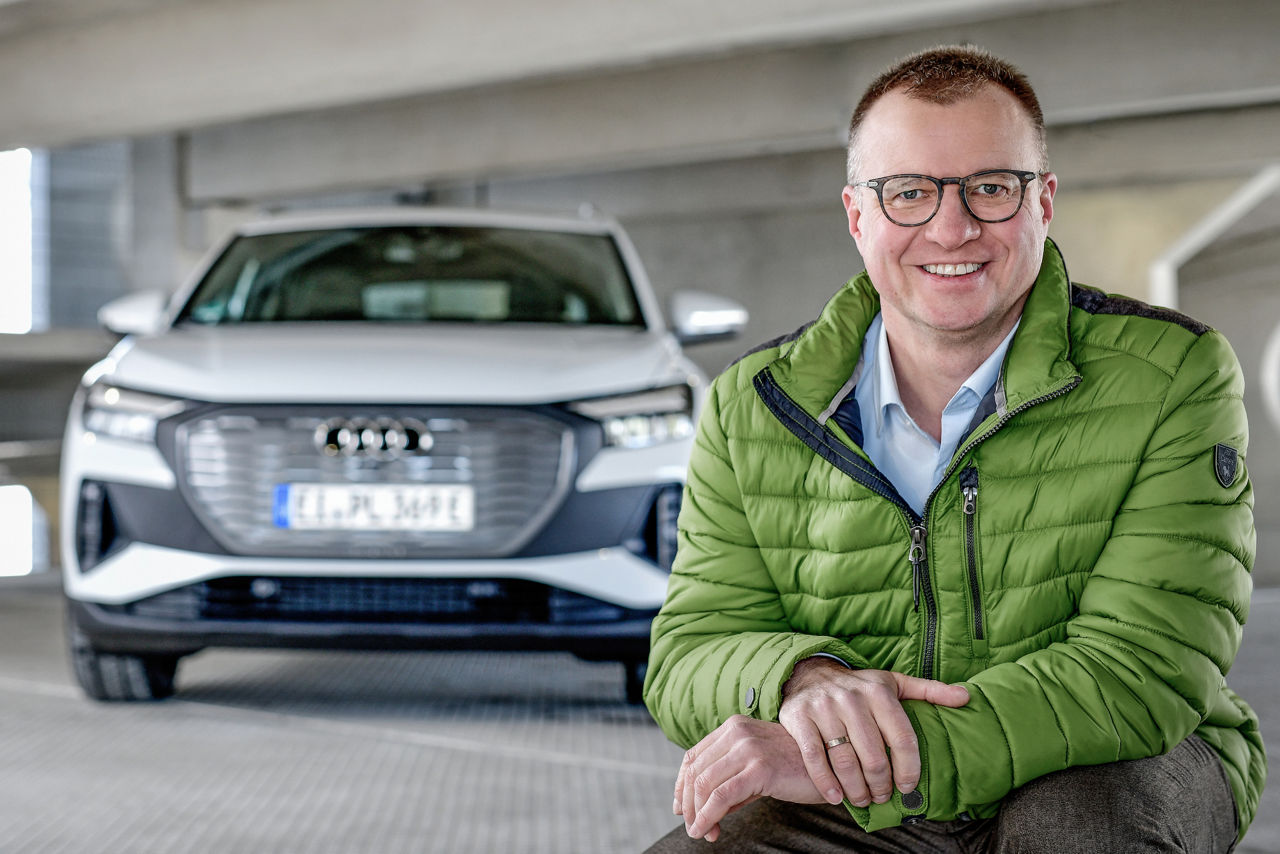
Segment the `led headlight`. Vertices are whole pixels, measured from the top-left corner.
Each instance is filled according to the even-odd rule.
[[[158,421],[182,411],[187,405],[180,399],[126,389],[100,381],[89,387],[86,396],[82,420],[86,429],[96,434],[132,441],[153,442]]]
[[[626,448],[642,448],[663,442],[687,438],[693,434],[693,395],[689,385],[677,385],[637,393],[573,402],[569,407],[572,411],[601,422],[604,430],[606,444]]]

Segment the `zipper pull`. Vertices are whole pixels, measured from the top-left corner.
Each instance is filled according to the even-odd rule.
[[[911,546],[909,552],[909,560],[912,566],[912,583],[914,610],[919,611],[919,605],[925,555],[925,540],[927,533],[926,529],[921,523],[911,527]]]
[[[961,472],[959,481],[961,486],[964,499],[963,511],[965,515],[973,515],[976,511],[976,498],[978,490],[978,474],[976,468],[969,466]]]

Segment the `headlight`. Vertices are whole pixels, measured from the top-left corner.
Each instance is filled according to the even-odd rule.
[[[86,429],[94,433],[119,439],[144,442],[153,441],[158,421],[182,411],[186,406],[184,400],[126,389],[100,381],[90,387],[86,395],[82,420]]]
[[[604,430],[606,444],[628,448],[642,448],[663,442],[687,438],[693,434],[692,391],[688,385],[678,385],[631,394],[579,401],[569,404],[569,410],[601,422]]]

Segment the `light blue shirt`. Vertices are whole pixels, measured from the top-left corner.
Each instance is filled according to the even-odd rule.
[[[882,318],[878,314],[865,334],[861,359],[851,381],[856,383],[854,395],[861,414],[863,448],[877,469],[892,483],[903,498],[917,513],[922,515],[927,498],[940,481],[960,441],[964,437],[981,402],[997,381],[1006,352],[1017,329],[1017,324],[988,357],[963,384],[944,408],[941,421],[941,442],[936,441],[913,421],[901,401]]]

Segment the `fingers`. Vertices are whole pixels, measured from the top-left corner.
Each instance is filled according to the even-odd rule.
[[[905,715],[888,692],[877,688],[870,688],[850,698],[850,705],[855,706],[858,714],[845,720],[856,755],[858,775],[863,782],[866,795],[862,802],[854,800],[855,805],[864,806],[869,802],[884,803],[891,797],[895,781],[889,753],[886,747],[886,728],[894,725],[890,715],[895,711],[906,720]],[[839,766],[841,758],[838,754],[831,758]],[[894,754],[895,761],[899,758]]]
[[[805,768],[814,785],[829,804],[840,804],[846,793],[828,761],[828,753],[822,733],[811,718],[802,717],[794,721],[783,722],[798,745]]]
[[[849,741],[832,747],[827,750],[828,762],[839,780],[845,796],[850,802],[860,807],[867,807],[873,798],[865,777],[861,760],[852,736]]]
[[[894,780],[878,716],[897,706],[896,689],[888,678],[869,672],[865,676],[845,670],[835,674],[838,682],[809,680],[799,685],[780,710],[780,721],[796,741],[813,784],[828,802],[834,803],[831,781],[834,776],[844,797],[857,806],[864,807],[874,801],[883,803],[891,797]],[[846,736],[848,742],[828,746],[828,741]],[[880,695],[879,702],[873,702],[874,695]]]
[[[885,802],[895,787],[904,794],[914,790],[919,783],[921,768],[918,739],[911,723],[897,697],[891,695],[890,690],[869,693],[868,700],[875,723],[874,767],[863,769],[876,802]]]
[[[939,681],[925,679],[904,674],[893,672],[892,676],[897,686],[899,700],[922,700],[932,704],[950,707],[960,707],[966,705],[969,699],[968,690],[962,685],[952,685]]]
[[[820,663],[795,672],[778,718],[799,746],[807,773],[824,798],[831,801],[831,776],[835,777],[845,797],[858,806],[887,802],[895,788],[904,793],[912,791],[919,785],[921,770],[918,739],[901,701],[912,698],[950,707],[964,706],[970,697],[965,687],[879,670],[834,670]],[[826,747],[825,741],[847,734],[850,743]]]
[[[719,820],[753,796],[749,786],[759,783],[747,774],[743,764],[729,759],[729,753],[741,744],[741,716],[735,716],[686,752],[676,781],[673,810],[683,816],[687,833],[693,838],[703,838],[713,842],[719,835]]]
[[[719,775],[714,771],[700,776],[695,782],[697,813],[693,821],[686,825],[688,836],[697,839],[704,838],[713,841],[712,834],[719,835],[719,821],[746,799],[752,781],[748,779],[748,772],[744,770],[724,780],[718,779]]]
[[[761,721],[735,714],[686,753],[677,777],[673,809],[684,818],[687,833],[692,837],[713,840],[719,836],[719,822],[729,813],[759,797],[770,796],[780,800],[802,803],[821,803],[824,797],[813,785],[804,766],[797,743],[779,723]]]

